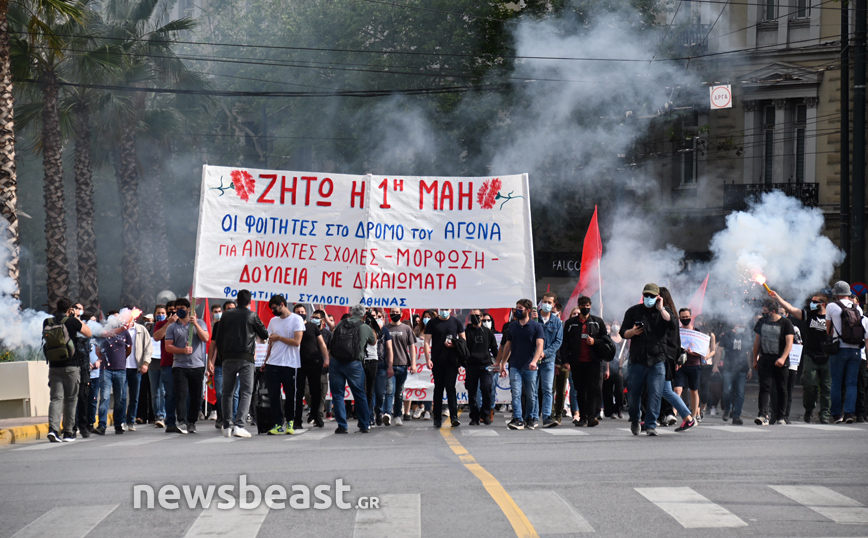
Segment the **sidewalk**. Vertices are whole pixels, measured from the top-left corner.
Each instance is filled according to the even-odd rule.
[[[49,429],[47,416],[38,416],[36,417],[27,417],[7,419],[0,419],[0,446],[4,446],[19,443],[42,439],[46,439]],[[113,417],[111,412],[107,418],[109,426],[113,425]]]

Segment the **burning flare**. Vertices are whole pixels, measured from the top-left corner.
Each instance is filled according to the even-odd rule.
[[[754,279],[757,283],[762,285],[769,294],[773,293],[772,292],[772,291],[766,283],[766,279],[762,274],[758,273],[754,276]]]

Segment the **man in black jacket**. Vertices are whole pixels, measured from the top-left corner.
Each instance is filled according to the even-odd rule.
[[[469,355],[465,369],[466,374],[465,385],[470,411],[470,425],[479,425],[481,419],[483,423],[487,425],[491,423],[490,412],[492,408],[491,393],[491,387],[492,377],[487,368],[493,364],[498,352],[498,347],[496,339],[492,331],[481,325],[481,316],[479,310],[474,310],[470,317],[471,325],[465,328],[465,334]],[[477,389],[481,389],[482,399],[481,415],[477,400]]]
[[[233,436],[246,438],[252,436],[244,427],[245,417],[250,406],[253,384],[256,337],[266,341],[269,336],[266,328],[258,316],[249,310],[251,295],[250,290],[242,289],[237,294],[237,308],[225,312],[221,318],[215,337],[218,353],[223,359],[224,387],[234,387],[237,375],[240,381],[239,403],[235,416],[231,417],[233,390],[224,390],[222,395],[223,423],[223,436],[228,437]]]
[[[634,436],[640,433],[639,415],[643,389],[648,392],[647,411],[645,418],[645,430],[648,436],[656,436],[656,426],[665,379],[666,344],[668,332],[677,330],[676,314],[664,307],[659,286],[650,282],[643,288],[643,302],[628,309],[621,326],[620,333],[623,338],[631,341],[630,347],[628,379],[628,395],[631,430]]]
[[[578,397],[577,401],[580,413],[580,420],[574,425],[592,427],[599,424],[598,415],[602,404],[601,387],[601,364],[603,348],[606,344],[606,331],[605,322],[600,318],[590,314],[592,301],[589,297],[582,296],[578,298],[579,315],[571,318],[564,324],[564,343],[562,347],[563,366],[571,371]]]

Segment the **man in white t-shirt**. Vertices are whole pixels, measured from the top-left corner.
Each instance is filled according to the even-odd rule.
[[[275,426],[267,433],[271,435],[294,434],[293,421],[297,389],[304,391],[303,380],[300,389],[298,372],[301,366],[300,346],[305,328],[303,319],[289,310],[284,296],[275,295],[268,302],[274,316],[269,323],[268,328],[269,337],[267,355],[262,368],[265,373],[271,411]],[[281,410],[281,386],[285,395],[284,406]]]
[[[841,336],[844,331],[842,324],[842,307],[849,309],[855,307],[860,317],[864,314],[861,309],[853,303],[850,285],[846,282],[841,281],[834,283],[833,294],[837,300],[828,304],[826,310],[826,320],[832,322],[827,324],[827,329],[832,338],[840,338],[840,347],[838,353],[830,357],[831,382],[831,415],[835,423],[853,423],[856,405],[858,368],[861,360],[860,349],[865,343],[845,342]],[[843,417],[842,413],[842,385],[846,387],[846,396],[843,403]]]

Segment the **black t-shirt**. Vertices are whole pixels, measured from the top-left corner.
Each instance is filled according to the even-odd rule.
[[[431,335],[431,359],[435,362],[439,359],[445,347],[445,342],[447,335],[452,335],[453,339],[457,338],[466,331],[463,325],[455,316],[451,316],[445,320],[438,317],[432,318],[425,327],[425,334]]]
[[[760,355],[766,358],[770,358],[779,359],[786,346],[786,336],[795,334],[792,322],[788,319],[782,317],[776,321],[772,321],[767,319],[761,319],[755,324],[754,332],[760,336]]]
[[[220,322],[216,320],[212,326],[211,337],[210,341],[216,343],[217,328],[218,328]],[[218,351],[215,361],[215,367],[222,367],[223,357]],[[210,350],[210,343],[209,348]],[[216,352],[216,346],[215,349]]]
[[[748,370],[748,364],[746,354],[749,354],[749,349],[752,345],[752,341],[749,340],[749,333],[744,333],[726,332],[720,338],[718,342],[719,346],[725,349],[723,364],[724,371],[735,372],[739,372]]]
[[[469,365],[486,366],[492,365],[497,354],[498,348],[495,336],[491,330],[483,326],[477,327],[471,325],[466,328],[465,335],[470,356],[467,362]]]
[[[310,364],[323,362],[323,358],[318,345],[318,337],[322,334],[318,326],[309,321],[305,321],[305,328],[299,348],[301,360],[302,364]]]
[[[828,337],[825,315],[821,315],[816,311],[810,311],[802,310],[802,321],[793,320],[798,324],[803,339],[804,351],[816,355],[823,355],[822,344],[827,341]]]
[[[77,335],[82,330],[82,322],[78,319],[72,316],[68,316],[66,321],[64,324],[71,339],[74,346],[76,341]],[[58,361],[53,361],[49,362],[49,367],[62,368],[70,366],[77,366],[80,364],[74,355],[66,360]],[[53,323],[56,318],[58,322],[60,320],[66,315],[59,314],[51,318],[46,318],[43,323],[43,328]]]

